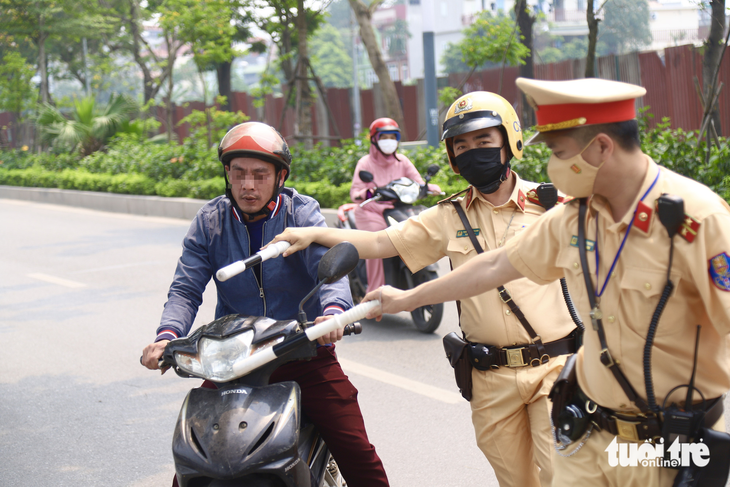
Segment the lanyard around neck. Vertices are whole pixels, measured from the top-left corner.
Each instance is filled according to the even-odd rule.
[[[611,277],[627,239],[634,222],[636,213],[638,210],[638,203],[632,215],[632,218],[627,228],[626,232],[608,273],[606,280],[600,290],[596,289],[595,295],[600,298],[604,292]],[[595,243],[596,253],[596,285],[599,285],[599,258],[598,235],[598,212],[596,215],[596,239]],[[660,172],[659,170],[653,182],[640,199],[639,203],[643,202],[646,197],[653,188],[659,179]]]

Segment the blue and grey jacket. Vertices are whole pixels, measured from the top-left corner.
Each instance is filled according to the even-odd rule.
[[[317,284],[317,271],[320,260],[327,249],[315,244],[286,258],[280,257],[262,263],[261,283],[250,269],[224,282],[220,282],[213,276],[217,270],[236,261],[249,257],[249,236],[247,228],[233,208],[227,197],[221,196],[212,200],[200,209],[191,225],[183,242],[183,252],[179,260],[164,309],[156,341],[186,336],[192,326],[206,286],[212,277],[215,281],[218,300],[215,315],[216,319],[229,314],[264,316],[279,320],[296,319],[299,302]],[[293,188],[282,188],[277,207],[262,228],[263,242],[253,242],[250,247],[253,254],[288,227],[327,226],[316,199],[298,194]],[[325,286],[303,306],[310,320],[324,314],[332,314],[349,309],[353,305],[348,282],[346,278]]]

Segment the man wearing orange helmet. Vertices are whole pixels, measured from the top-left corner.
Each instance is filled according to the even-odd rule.
[[[374,189],[401,177],[406,177],[423,186],[424,182],[415,166],[405,155],[397,154],[401,134],[398,124],[390,118],[378,118],[370,126],[370,143],[369,154],[359,160],[355,169],[350,194],[353,203],[360,203],[371,197]],[[373,201],[362,207],[357,207],[355,214],[357,229],[374,232],[385,229],[387,225],[382,213],[387,209],[393,208],[393,202],[377,202]],[[385,279],[382,259],[368,259],[366,265],[368,289],[373,290],[385,284]],[[375,178],[370,182],[365,182],[360,179],[360,171],[369,171]],[[440,189],[437,185],[429,184],[428,191],[440,193]]]
[[[559,283],[541,287],[525,278],[506,287],[460,301],[460,327],[466,343],[461,340],[462,359],[455,365],[466,370],[457,383],[463,395],[470,403],[477,444],[489,461],[501,487],[551,486],[553,449],[548,394],[568,355],[575,352],[578,342],[576,330],[564,303]],[[521,179],[511,169],[511,158],[522,159],[523,145],[520,123],[512,106],[501,96],[487,92],[473,92],[460,97],[447,112],[442,135],[451,168],[471,185],[467,189],[442,201],[436,206],[384,231],[373,233],[332,229],[290,229],[273,240],[286,240],[293,244],[284,255],[289,255],[314,243],[331,246],[343,240],[353,243],[364,258],[400,256],[413,273],[447,256],[455,269],[476,258],[482,250],[499,248],[536,221],[546,210],[536,191],[539,185]],[[459,357],[453,354],[452,363]]]
[[[216,270],[252,255],[277,234],[292,226],[326,226],[317,201],[283,185],[291,170],[291,155],[284,139],[275,129],[263,123],[249,122],[232,128],[221,141],[218,154],[225,170],[226,194],[210,201],[198,212],[183,242],[183,249],[162,315],[155,342],[144,348],[142,362],[147,368],[156,369],[168,340],[187,335],[190,330],[207,284],[213,277],[217,290],[216,319],[231,314],[262,316],[281,320],[297,318],[299,303],[317,283],[317,268],[326,248],[314,246],[298,258],[270,260],[224,282],[214,277]],[[342,329],[318,339],[317,356],[309,361],[297,361],[281,366],[271,377],[271,382],[296,381],[300,385],[303,410],[322,435],[349,486],[389,486],[388,481],[380,459],[368,439],[357,398],[357,391],[344,374],[336,358],[334,342],[342,338]],[[316,324],[353,306],[347,280],[342,280],[322,287],[303,307],[308,317],[317,316]],[[216,387],[207,381],[202,387]]]

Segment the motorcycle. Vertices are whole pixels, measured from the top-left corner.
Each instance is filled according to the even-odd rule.
[[[355,322],[363,317],[380,302],[364,303],[318,325],[308,322],[302,306],[322,285],[332,283],[348,274],[357,264],[359,257],[355,247],[345,242],[330,249],[321,259],[318,270],[319,284],[300,302],[298,320],[276,321],[266,317],[228,315],[201,327],[188,336],[170,341],[159,363],[161,368],[170,367],[181,377],[206,379],[216,385],[217,389],[193,388],[184,400],[175,428],[172,448],[179,487],[342,487],[346,484],[326,445],[313,426],[302,416],[299,385],[293,381],[269,384],[270,375],[284,363],[316,356],[315,339],[344,326],[345,335],[361,333],[360,324]],[[250,257],[219,270],[216,275],[222,281],[270,258],[276,257],[290,246],[287,242],[279,242]]]
[[[359,204],[353,203],[342,205],[338,208],[337,228],[356,229],[354,211],[358,206],[363,207],[375,201],[384,201],[393,202],[394,208],[385,210],[383,216],[389,227],[424,211],[427,207],[413,204],[429,195],[427,184],[439,170],[439,166],[433,164],[428,168],[425,180],[426,184],[421,185],[405,176],[392,181],[385,186],[376,188],[372,197]],[[382,259],[386,284],[404,290],[413,288],[423,283],[437,278],[437,264],[432,264],[413,274],[399,256]],[[423,333],[432,333],[439,327],[443,314],[443,303],[424,306],[411,311],[411,316],[416,328]],[[365,296],[367,288],[367,275],[365,261],[361,260],[349,276],[350,289],[354,302],[358,303]],[[362,181],[371,182],[375,178],[369,171],[360,171],[359,176]]]

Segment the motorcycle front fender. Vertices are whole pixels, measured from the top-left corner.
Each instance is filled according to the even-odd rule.
[[[173,454],[179,485],[186,487],[192,479],[202,477],[212,479],[230,480],[254,474],[269,474],[281,478],[287,486],[310,486],[310,476],[308,466],[299,456],[298,447],[300,416],[300,388],[295,382],[284,382],[261,387],[250,387],[239,384],[226,384],[217,389],[198,388],[190,391],[182,406],[173,437]]]

